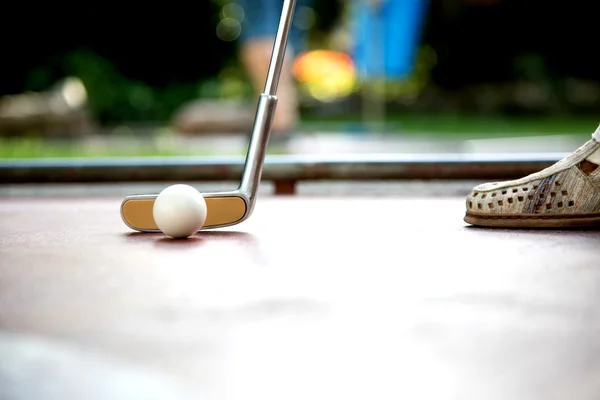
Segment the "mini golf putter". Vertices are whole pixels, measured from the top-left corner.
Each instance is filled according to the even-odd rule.
[[[276,110],[277,100],[276,94],[290,31],[292,23],[296,0],[284,0],[283,8],[267,75],[264,93],[260,95],[245,163],[241,182],[237,190],[225,192],[202,193],[206,201],[207,207],[207,218],[201,230],[211,229],[235,225],[249,218],[253,211],[260,182],[274,114]],[[158,194],[134,195],[126,197],[121,204],[121,215],[124,222],[131,229],[142,232],[160,232],[153,218],[153,206]]]

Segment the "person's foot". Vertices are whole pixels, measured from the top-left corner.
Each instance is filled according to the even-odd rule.
[[[472,225],[490,227],[519,228],[556,228],[579,227],[600,227],[600,126],[590,140],[572,154],[546,169],[518,180],[482,184],[475,187],[466,199],[466,214],[463,221]]]

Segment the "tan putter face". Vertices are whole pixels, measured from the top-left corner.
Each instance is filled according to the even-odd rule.
[[[284,0],[282,12],[265,84],[265,92],[260,95],[241,181],[237,191],[227,192],[215,192],[203,194],[207,204],[207,218],[201,230],[235,225],[248,218],[252,212],[261,178],[262,170],[273,118],[276,110],[277,98],[276,94],[281,70],[284,60],[287,41],[292,23],[296,0]],[[131,229],[144,232],[160,232],[153,218],[153,206],[158,195],[139,195],[127,197],[121,204],[121,215],[123,220]]]
[[[216,197],[205,197],[207,205],[207,214],[206,221],[202,229],[208,229],[236,224],[243,219],[247,211],[247,204],[244,198],[240,196],[218,196]],[[142,198],[130,198],[125,200],[120,208],[124,222],[136,231],[157,232],[159,230],[153,218],[153,207],[156,196],[149,196]]]

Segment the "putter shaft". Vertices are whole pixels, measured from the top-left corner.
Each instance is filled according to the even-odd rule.
[[[203,193],[207,203],[207,219],[201,230],[211,229],[235,225],[249,218],[253,211],[260,182],[274,115],[276,111],[277,99],[276,95],[285,57],[289,34],[292,24],[296,0],[284,0],[283,7],[267,75],[264,92],[259,98],[241,182],[237,190],[228,192]],[[135,195],[126,197],[121,204],[121,215],[125,224],[133,230],[144,232],[160,232],[153,218],[153,207],[157,194],[152,195]]]

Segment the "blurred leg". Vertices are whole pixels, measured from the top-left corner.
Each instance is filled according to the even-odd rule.
[[[283,4],[283,0],[239,0],[238,2],[244,9],[245,15],[242,27],[240,54],[241,60],[247,72],[256,93],[260,94],[264,89],[265,80],[270,61],[271,55]],[[298,101],[294,79],[291,70],[294,54],[303,47],[302,38],[303,34],[293,27],[288,44],[288,51],[280,79],[277,95],[279,99],[273,125],[273,134],[286,133],[294,128],[298,120]],[[297,0],[297,8],[303,5],[308,5],[311,1],[303,0]]]
[[[295,85],[291,71],[290,61],[289,56],[286,61],[281,74],[277,92],[278,100],[276,112],[273,123],[273,134],[284,133],[293,129],[297,122],[298,118],[298,102]],[[241,59],[248,74],[257,95],[263,91],[271,54],[273,42],[271,39],[254,39],[243,43],[241,50]]]

